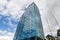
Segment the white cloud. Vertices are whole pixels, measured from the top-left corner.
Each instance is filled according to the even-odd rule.
[[[20,14],[22,14],[23,11],[22,11],[22,8],[13,1],[11,0],[10,2],[5,2],[6,0],[3,2],[3,3],[1,3],[1,5],[0,5],[0,11],[1,13],[0,14],[4,16],[8,16],[11,15],[12,18],[14,19],[17,19],[18,17],[20,17]],[[5,10],[4,7],[8,7]],[[4,2],[6,3],[3,5]],[[19,13],[20,10],[20,13]]]
[[[1,1],[0,4],[4,4],[8,1],[4,0],[0,0]]]
[[[0,30],[1,35],[2,34],[4,34],[0,36],[0,40],[13,40],[14,33],[6,31]],[[3,35],[4,35],[4,36],[3,37]]]
[[[4,31],[0,30],[1,35],[2,34],[6,34],[7,31]]]
[[[6,30],[0,30],[0,34],[7,35],[13,35],[13,32],[10,32]]]
[[[0,40],[13,40],[13,37],[11,36],[0,36]]]

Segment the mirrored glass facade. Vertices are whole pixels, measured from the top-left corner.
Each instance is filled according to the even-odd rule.
[[[38,8],[34,2],[30,4],[26,9],[24,13],[20,19],[20,20],[17,27],[15,35],[13,40],[37,40],[37,38],[39,38],[44,39],[44,35],[42,23],[41,18],[41,16],[39,12]]]

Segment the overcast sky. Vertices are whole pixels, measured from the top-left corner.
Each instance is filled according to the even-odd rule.
[[[35,2],[35,3],[38,7],[39,8],[42,20],[44,30],[44,34],[47,35],[47,34],[51,34],[52,31],[52,35],[55,36],[56,36],[56,31],[59,27],[60,21],[60,0],[0,0],[0,40],[12,40],[17,26],[17,24],[20,18],[24,11],[24,8],[33,2]],[[49,27],[51,29],[51,33],[49,29]]]

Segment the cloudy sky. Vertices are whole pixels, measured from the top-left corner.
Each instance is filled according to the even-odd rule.
[[[34,1],[35,3],[38,7],[39,8],[42,20],[44,31],[44,33],[45,35],[53,33],[51,34],[54,36],[56,36],[56,31],[59,27],[60,21],[60,0],[0,0],[0,40],[12,40],[17,26],[17,24],[20,18],[24,11],[24,8]],[[51,31],[51,32],[50,33],[50,31]]]

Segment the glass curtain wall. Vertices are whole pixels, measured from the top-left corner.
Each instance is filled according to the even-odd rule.
[[[43,40],[44,38],[43,26],[42,25],[41,16],[38,8],[34,2],[30,4],[26,9],[24,13],[20,19],[20,20],[17,27],[15,35],[13,40]]]

